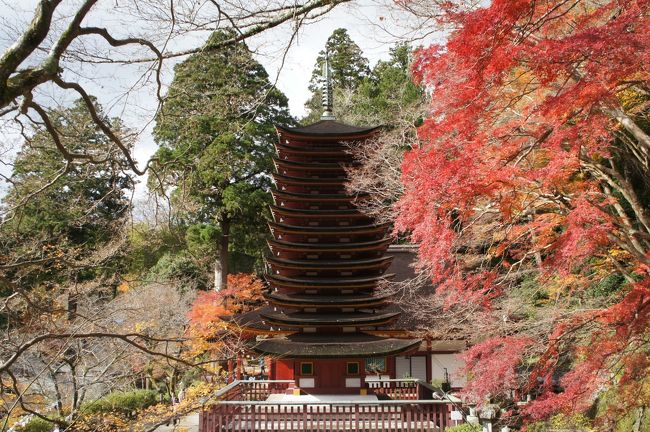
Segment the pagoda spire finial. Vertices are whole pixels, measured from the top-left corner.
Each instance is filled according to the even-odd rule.
[[[325,58],[322,67],[322,100],[323,112],[321,116],[321,120],[335,120],[335,117],[333,113],[333,93],[331,71],[329,64],[329,54],[327,50],[325,53]]]

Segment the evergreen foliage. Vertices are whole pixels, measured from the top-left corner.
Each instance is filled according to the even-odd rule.
[[[201,249],[201,255],[214,258],[218,255],[223,267],[227,265],[229,249],[261,258],[264,245],[271,179],[273,144],[276,139],[275,124],[292,125],[293,120],[289,113],[286,97],[270,83],[267,72],[252,56],[246,45],[242,43],[216,50],[208,50],[195,54],[176,66],[174,79],[170,87],[163,110],[157,115],[154,136],[160,147],[156,155],[158,176],[150,176],[149,187],[160,193],[167,192],[171,187],[173,204],[176,209],[175,217],[188,228],[190,248],[195,250]],[[206,43],[207,47],[229,37],[230,32],[215,32]]]
[[[344,29],[337,29],[328,40],[326,47],[330,54],[330,63],[334,95],[334,113],[338,121],[356,125],[383,125],[389,128],[405,126],[415,132],[414,126],[422,122],[422,110],[426,97],[423,88],[413,82],[409,71],[412,49],[408,43],[402,42],[390,48],[390,56],[388,60],[379,61],[371,70],[368,66],[368,62],[357,45],[349,37]],[[324,49],[319,55],[310,82],[311,97],[306,104],[310,114],[302,120],[303,125],[318,121],[322,112],[320,83],[321,69],[325,53]]]
[[[339,109],[342,120],[355,124],[382,125],[389,127],[408,126],[414,132],[414,126],[422,121],[422,110],[425,100],[423,88],[413,82],[409,70],[412,48],[406,43],[399,43],[390,49],[390,56],[388,60],[378,62],[373,68],[370,74],[364,78],[349,98],[341,100]]]
[[[158,393],[152,390],[131,390],[133,391],[116,392],[110,393],[102,398],[82,405],[81,412],[85,414],[112,413],[118,413],[127,417],[131,417],[136,412],[153,405],[158,402]]]
[[[354,90],[370,75],[369,62],[358,45],[352,40],[344,28],[338,28],[332,33],[327,41],[324,49],[319,52],[312,74],[309,87],[312,95],[305,105],[310,113],[302,122],[308,124],[318,121],[322,113],[322,101],[321,80],[323,63],[327,52],[332,76],[332,85],[334,89],[335,113],[337,104],[341,97],[343,91],[349,92]]]
[[[78,100],[69,108],[52,109],[48,114],[54,126],[62,137],[62,143],[70,153],[83,150],[92,155],[95,161],[83,161],[67,162],[44,127],[37,128],[16,156],[9,188],[2,204],[9,215],[0,232],[3,264],[30,263],[24,266],[16,266],[17,271],[9,271],[6,277],[30,289],[41,283],[51,285],[72,280],[79,282],[113,274],[120,263],[112,251],[102,251],[116,240],[129,213],[130,205],[129,196],[134,184],[127,172],[127,165],[122,154],[97,127],[84,107],[83,101]],[[129,132],[118,119],[104,118],[117,132],[126,138]],[[102,113],[101,107],[97,106],[98,113]]]

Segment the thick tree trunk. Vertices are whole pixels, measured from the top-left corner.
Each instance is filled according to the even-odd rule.
[[[621,125],[626,130],[637,140],[641,147],[645,149],[644,153],[648,154],[650,150],[650,136],[640,127],[636,123],[626,112],[619,108],[604,108],[603,112],[612,118],[618,121]]]
[[[230,223],[229,219],[225,218],[220,221],[221,235],[218,256],[215,266],[215,274],[214,289],[217,291],[227,288],[228,264],[228,257],[229,237]]]

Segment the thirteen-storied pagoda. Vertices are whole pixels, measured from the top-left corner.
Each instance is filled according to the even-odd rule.
[[[277,127],[279,138],[276,149],[272,213],[270,251],[266,278],[270,289],[266,297],[269,305],[237,319],[247,332],[258,335],[252,349],[270,358],[270,379],[294,380],[297,392],[350,394],[364,392],[366,371],[387,372],[387,358],[391,361],[394,376],[396,355],[420,350],[421,341],[409,337],[408,333],[394,328],[400,312],[390,305],[389,297],[376,292],[377,285],[392,274],[385,274],[393,258],[385,254],[391,242],[388,224],[378,224],[355,207],[355,201],[364,198],[347,193],[345,185],[348,180],[346,168],[354,163],[348,150],[350,142],[359,145],[375,136],[379,128],[361,128],[336,122],[332,112],[332,93],[329,69],[326,58],[323,74],[323,98],[324,114],[319,122],[303,127],[291,128]],[[431,375],[425,366],[423,379]]]

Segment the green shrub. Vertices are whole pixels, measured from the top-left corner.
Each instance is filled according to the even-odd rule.
[[[537,422],[527,425],[526,432],[562,432],[566,431],[577,432],[594,432],[590,425],[590,421],[584,414],[576,414],[569,416],[559,414],[546,421]]]
[[[107,395],[100,399],[83,404],[80,411],[85,414],[116,413],[129,417],[136,411],[146,408],[158,402],[158,395],[155,391],[149,390],[135,390],[126,392],[114,392]]]
[[[450,427],[444,430],[447,432],[482,432],[483,430],[482,426],[475,424],[464,423],[459,425]]]
[[[594,297],[604,297],[612,295],[619,291],[626,283],[626,281],[623,275],[617,273],[613,273],[604,278],[596,283],[591,287],[591,295]]]
[[[16,429],[17,431],[24,432],[49,432],[53,430],[55,425],[54,423],[47,421],[37,417],[32,417],[27,424]]]

